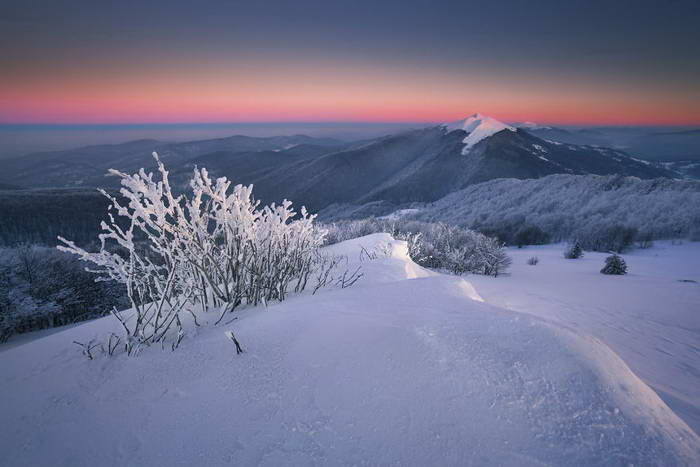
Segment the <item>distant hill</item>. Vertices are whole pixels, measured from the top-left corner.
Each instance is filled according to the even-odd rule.
[[[314,138],[302,135],[259,138],[244,136],[235,136],[217,139],[176,143],[166,143],[155,140],[140,140],[119,144],[90,146],[69,150],[37,153],[2,161],[4,170],[0,174],[0,183],[18,184],[34,188],[78,187],[114,187],[118,184],[115,179],[105,178],[108,169],[113,168],[130,173],[141,168],[150,168],[155,166],[151,153],[156,150],[164,162],[171,168],[178,167],[197,157],[208,153],[225,152],[277,151],[303,144],[309,144],[319,147],[343,147],[347,143],[327,138]]]
[[[539,179],[556,174],[579,175],[629,176],[641,179],[680,178],[678,167],[641,160],[617,149],[563,143],[534,136],[530,131],[504,124],[486,116],[476,114],[459,121],[354,143],[298,135],[260,138],[242,136],[181,143],[165,143],[153,140],[142,140],[116,145],[91,146],[70,151],[36,154],[8,161],[0,175],[0,183],[33,187],[29,190],[7,190],[0,193],[0,219],[9,219],[0,230],[0,242],[30,241],[53,244],[57,235],[68,236],[82,242],[94,237],[108,203],[93,188],[117,189],[118,178],[104,176],[109,167],[131,173],[143,167],[150,171],[155,165],[150,152],[156,150],[169,169],[171,181],[177,190],[186,191],[193,167],[206,167],[213,177],[225,176],[235,183],[254,184],[254,196],[266,203],[289,199],[315,213],[336,206],[362,206],[360,213],[371,207],[372,214],[383,215],[400,205],[448,201],[467,206],[469,202],[458,195],[494,179]],[[564,186],[560,193],[549,192],[553,200],[568,195]],[[335,210],[354,216],[356,208]],[[472,197],[481,198],[476,190]]]
[[[642,180],[635,177],[551,175],[546,177],[534,180],[499,179],[472,186],[453,193],[435,202],[421,206],[419,210],[412,212],[411,217],[427,221],[439,221],[472,227],[484,231],[516,230],[523,225],[536,225],[554,236],[553,240],[565,239],[592,228],[600,230],[603,226],[617,224],[633,227],[656,238],[676,238],[695,233],[700,235],[700,181],[684,181],[665,179]]]
[[[609,127],[574,129],[567,129],[529,124],[520,124],[522,129],[538,137],[554,141],[571,144],[600,146],[620,149],[634,156],[651,161],[700,161],[700,129],[690,129],[671,131],[658,128],[630,127]]]
[[[107,219],[108,199],[94,189],[51,189],[29,190],[0,190],[0,246],[24,243],[42,244],[52,246],[57,244],[57,235],[73,239],[81,245],[96,242],[100,227],[100,222]]]

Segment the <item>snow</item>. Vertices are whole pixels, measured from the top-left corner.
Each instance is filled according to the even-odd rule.
[[[595,336],[611,347],[637,375],[655,390],[696,432],[700,434],[700,242],[673,245],[669,242],[657,242],[653,248],[622,255],[629,267],[629,275],[617,277],[605,276],[599,273],[607,254],[588,252],[580,260],[563,259],[564,244],[508,249],[513,261],[510,276],[494,280],[472,275],[469,279],[488,303],[532,315],[567,326],[579,332]],[[526,265],[526,259],[535,255],[541,260],[537,266]]]
[[[461,152],[464,155],[468,154],[472,147],[481,141],[501,131],[506,130],[515,132],[516,128],[505,124],[492,118],[477,113],[462,120],[451,123],[447,123],[443,125],[447,132],[458,130],[462,130],[468,133],[463,142],[465,145]]]
[[[376,234],[331,246],[331,252],[348,254],[350,266],[361,265],[365,276],[353,287],[293,297],[283,303],[241,311],[232,325],[191,330],[175,353],[150,347],[137,356],[83,358],[71,340],[85,341],[118,328],[111,317],[95,320],[0,353],[1,368],[0,443],[4,465],[429,465],[692,465],[700,460],[700,439],[605,344],[580,332],[480,301],[494,299],[482,279],[475,288],[464,278],[439,274],[417,266],[407,256],[405,243],[392,240],[387,234]],[[246,352],[237,356],[225,332],[232,329]],[[377,259],[360,261],[361,248],[384,253]],[[500,282],[501,291],[516,283],[518,267],[510,278]],[[555,306],[543,299],[548,310]]]
[[[646,160],[639,159],[632,157],[631,158],[631,159],[643,164],[647,165],[651,165],[651,162]]]
[[[385,216],[380,217],[377,219],[385,220],[394,221],[413,214],[420,212],[420,209],[414,208],[407,208],[403,209],[397,210]]]

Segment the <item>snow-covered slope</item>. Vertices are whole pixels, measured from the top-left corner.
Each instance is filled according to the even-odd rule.
[[[184,341],[176,353],[150,348],[137,357],[83,359],[72,344],[117,328],[109,318],[97,320],[0,353],[3,377],[0,381],[0,448],[3,465],[386,465],[690,465],[700,460],[700,441],[618,357],[598,341],[523,315],[485,304],[466,279],[429,272],[409,261],[405,244],[378,233],[331,247],[357,264],[361,247],[382,253],[378,259],[361,263],[366,276],[352,288],[296,297],[281,304],[246,311],[228,327],[204,328]],[[238,357],[223,331],[233,328],[246,351]]]
[[[513,262],[509,276],[493,280],[475,275],[469,279],[488,303],[530,314],[571,327],[579,331],[599,338],[613,349],[641,379],[651,386],[674,411],[700,434],[700,242],[687,242],[681,245],[657,241],[653,248],[628,252],[624,256],[630,272],[624,277],[604,276],[598,272],[604,263],[605,253],[587,252],[583,258],[569,261],[562,256],[565,245],[548,245],[509,249]],[[526,264],[526,259],[536,255],[540,261],[535,267]]]
[[[515,131],[517,130],[513,127],[487,116],[477,113],[457,122],[447,123],[443,125],[447,132],[458,130],[462,130],[468,133],[462,142],[465,144],[461,154],[466,155],[471,149],[475,145],[479,142],[503,130]]]

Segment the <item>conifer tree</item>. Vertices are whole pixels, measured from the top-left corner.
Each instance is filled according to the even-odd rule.
[[[572,243],[570,243],[564,253],[565,258],[570,259],[577,259],[583,257],[583,250],[578,240],[576,240]]]
[[[613,254],[605,259],[605,265],[600,272],[604,274],[611,275],[623,275],[627,273],[627,267],[626,263],[623,258],[616,254]]]

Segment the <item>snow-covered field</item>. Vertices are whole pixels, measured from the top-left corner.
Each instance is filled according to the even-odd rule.
[[[535,274],[561,279],[549,288],[559,287],[568,268],[581,268],[582,288],[601,282],[595,293],[613,295],[612,282],[643,281],[644,276],[593,278],[592,254],[579,263],[553,267],[545,249],[538,250],[542,261],[537,267],[522,266],[518,251],[512,277],[493,279],[441,275],[420,268],[407,257],[405,245],[382,233],[332,246],[358,263],[360,245],[369,248],[389,242],[392,256],[361,262],[365,276],[351,288],[295,297],[265,309],[247,309],[229,326],[205,327],[187,337],[174,353],[150,347],[136,357],[84,359],[72,341],[85,341],[118,328],[109,316],[0,352],[0,421],[0,465],[341,465],[693,465],[700,461],[700,439],[605,344],[576,330],[579,323],[567,323],[570,329],[483,302],[495,302],[499,286],[503,293],[502,303],[514,309],[518,290]],[[554,309],[564,291],[557,290],[538,299],[547,310]],[[234,329],[246,352],[238,356],[223,331]],[[640,263],[630,258],[631,274],[642,273]],[[645,294],[678,295],[660,287]],[[658,275],[647,279],[647,286],[664,281]]]
[[[630,268],[627,276],[606,276],[599,273],[607,254],[588,252],[580,260],[563,259],[564,245],[551,245],[508,250],[514,262],[508,277],[493,279],[481,276],[470,276],[469,280],[488,303],[505,308],[532,314],[599,338],[613,349],[639,377],[652,387],[696,432],[700,434],[700,242],[688,242],[674,245],[670,242],[657,242],[653,249],[635,250],[623,256]],[[526,265],[526,260],[535,255],[541,260],[537,266]]]

